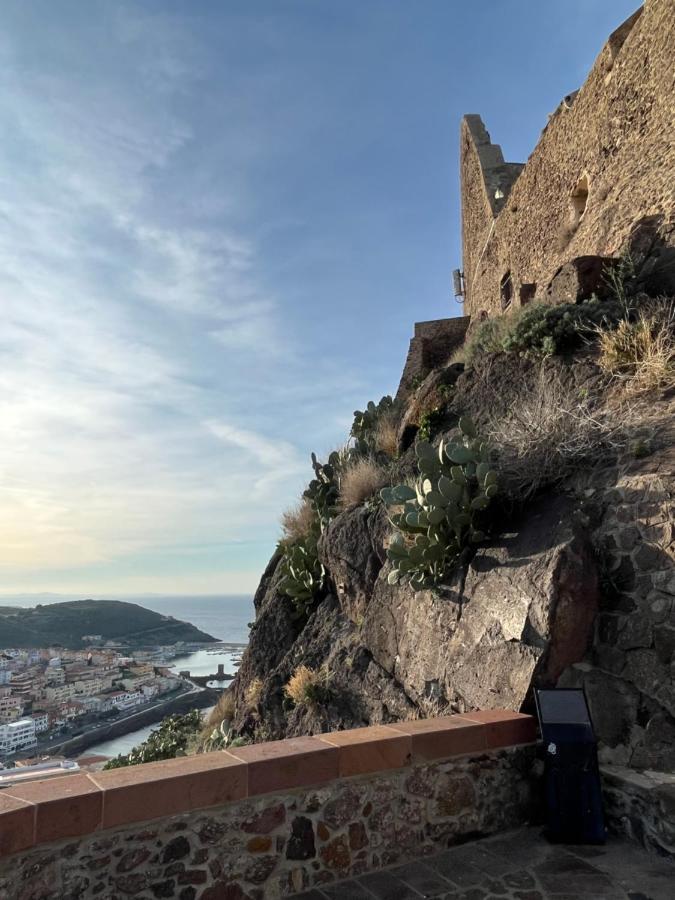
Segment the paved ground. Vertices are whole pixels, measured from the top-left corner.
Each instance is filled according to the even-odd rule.
[[[675,864],[647,853],[635,845],[612,839],[603,847],[552,846],[540,836],[540,829],[525,828],[458,847],[418,861],[294,895],[297,900],[416,900],[421,897],[442,900],[570,900],[675,900]]]

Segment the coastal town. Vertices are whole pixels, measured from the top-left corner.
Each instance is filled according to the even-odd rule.
[[[170,660],[199,648],[200,644],[182,643],[139,650],[116,646],[113,641],[103,642],[100,635],[87,635],[85,649],[69,650],[61,648],[31,649],[0,649],[0,762],[12,760],[17,754],[32,755],[60,738],[66,739],[103,722],[117,720],[158,702],[195,688],[187,673],[176,674],[169,665]]]

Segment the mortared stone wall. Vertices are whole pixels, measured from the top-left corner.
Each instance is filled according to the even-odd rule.
[[[664,223],[672,222],[675,205],[675,13],[674,0],[649,0],[607,40],[582,88],[563,99],[549,120],[536,147],[524,166],[506,162],[477,115],[467,115],[461,124],[460,153],[465,314],[476,320],[545,297],[547,287],[560,267],[579,256],[617,257],[626,247],[637,224],[652,217]]]

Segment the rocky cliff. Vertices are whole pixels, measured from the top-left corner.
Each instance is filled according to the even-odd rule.
[[[532,685],[584,686],[607,762],[672,771],[675,767],[675,702],[673,649],[675,645],[675,575],[672,515],[675,449],[672,421],[675,391],[667,385],[626,400],[621,387],[600,368],[596,354],[583,350],[575,356],[550,355],[542,361],[510,353],[483,354],[468,366],[446,363],[434,368],[398,410],[398,456],[388,471],[392,484],[414,474],[416,433],[434,411],[435,445],[452,435],[459,415],[468,412],[497,445],[503,493],[491,512],[489,536],[465,554],[445,584],[415,592],[407,583],[392,584],[387,550],[394,529],[377,495],[332,517],[320,536],[317,552],[327,575],[324,590],[302,618],[282,588],[281,554],[269,562],[255,597],[256,619],[234,687],[236,731],[258,737],[275,738],[480,708],[532,709]],[[293,704],[284,689],[301,666],[323,674],[321,694]],[[515,452],[510,429],[520,427],[515,417],[535,416],[550,445],[535,435],[524,452]]]

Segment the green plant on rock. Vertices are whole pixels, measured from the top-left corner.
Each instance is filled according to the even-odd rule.
[[[642,459],[649,456],[652,452],[651,444],[644,439],[637,439],[630,447],[630,452],[635,459]]]
[[[435,407],[424,412],[419,420],[419,426],[417,434],[419,439],[424,442],[430,442],[439,430],[443,420],[444,412],[441,407]]]
[[[324,588],[326,572],[318,557],[318,540],[321,533],[337,513],[340,496],[339,471],[345,462],[339,453],[335,451],[330,454],[327,463],[321,464],[314,453],[310,454],[315,475],[302,496],[309,504],[315,520],[309,522],[307,535],[298,537],[292,542],[281,542],[279,546],[283,554],[280,564],[281,579],[278,590],[291,598],[297,619],[306,619],[312,605]]]
[[[394,413],[396,405],[391,396],[387,395],[382,397],[377,405],[371,400],[364,411],[358,410],[354,411],[354,419],[350,433],[355,443],[353,449],[361,455],[371,454],[375,449],[377,428],[380,421],[385,417]]]
[[[106,763],[103,769],[111,769],[178,757],[187,755],[188,746],[196,737],[201,724],[201,716],[198,710],[193,710],[182,716],[173,715],[165,718],[146,740],[134,748],[127,755],[119,755]]]
[[[212,730],[202,741],[202,748],[204,752],[209,752],[219,750],[223,750],[247,745],[251,743],[250,738],[237,735],[234,731],[229,720],[224,719],[221,723]]]
[[[603,274],[603,281],[621,307],[625,317],[629,316],[634,306],[634,298],[636,282],[640,267],[638,261],[629,251],[625,251],[616,262],[605,266]]]
[[[288,547],[280,563],[281,580],[279,584],[279,590],[291,598],[297,618],[306,618],[313,603],[322,591],[324,587],[326,574],[325,569],[319,559],[316,538],[309,538],[304,541]]]
[[[578,304],[562,304],[554,306],[539,304],[529,307],[521,314],[512,327],[502,338],[501,347],[505,352],[515,353],[527,358],[539,358],[573,351],[583,344],[597,328],[610,329],[615,327],[621,318],[623,311],[620,303],[615,300],[600,301],[596,297]]]
[[[402,579],[407,579],[415,591],[441,584],[459,560],[465,547],[484,539],[485,535],[479,527],[479,520],[498,491],[498,474],[490,467],[490,449],[477,435],[472,421],[466,416],[459,420],[460,433],[457,440],[447,443],[442,441],[437,449],[426,442],[418,441],[416,449],[419,478],[414,488],[404,484],[381,490],[381,497],[386,505],[393,508],[389,518],[398,531],[387,552],[393,568],[388,577],[389,583],[396,584]]]
[[[471,364],[477,357],[487,354],[501,352],[503,348],[502,344],[506,333],[513,327],[513,323],[516,317],[515,312],[486,319],[475,326],[470,332],[464,347],[466,364]]]
[[[315,453],[311,453],[312,466],[316,474],[303,494],[317,514],[322,531],[336,513],[339,499],[339,486],[338,471],[341,465],[340,455],[334,450],[329,456],[327,463],[323,464],[318,461]]]

